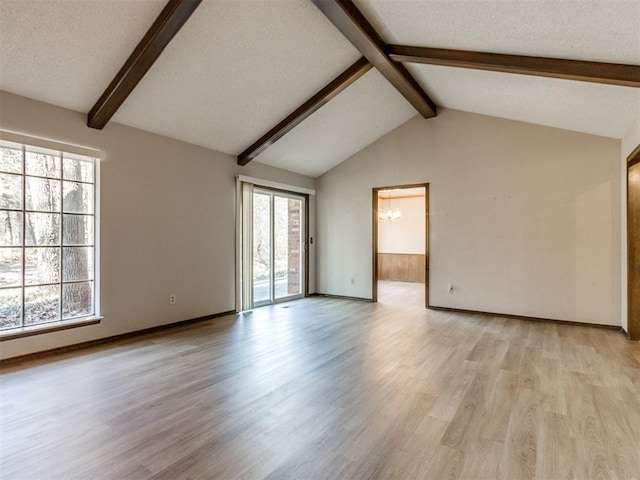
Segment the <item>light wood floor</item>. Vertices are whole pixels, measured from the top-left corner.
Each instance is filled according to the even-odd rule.
[[[389,283],[381,286],[379,304],[315,297],[284,305],[261,308],[239,317],[231,316],[144,337],[4,369],[0,395],[1,432],[0,477],[7,480],[82,479],[333,479],[337,478],[422,479],[553,479],[640,478],[640,345],[626,340],[619,331],[423,310],[422,285]]]

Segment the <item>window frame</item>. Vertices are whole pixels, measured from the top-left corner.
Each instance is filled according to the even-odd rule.
[[[22,213],[22,228],[20,246],[6,246],[6,248],[19,248],[21,252],[21,262],[22,276],[20,286],[10,288],[20,288],[21,308],[20,325],[6,328],[0,330],[0,341],[86,325],[99,323],[102,318],[100,314],[100,165],[104,155],[100,150],[31,137],[0,130],[0,146],[21,150],[22,172],[2,172],[11,175],[17,175],[21,180],[21,209],[2,208],[2,211]],[[55,178],[59,185],[59,208],[51,212],[59,215],[58,240],[51,248],[57,249],[58,269],[58,281],[53,283],[29,283],[25,275],[28,248],[41,248],[46,246],[27,245],[27,215],[35,213],[48,213],[43,210],[27,208],[27,190],[26,186],[28,178],[54,178],[27,172],[27,155],[28,151],[55,155],[59,160],[59,172]],[[53,284],[59,288],[59,301],[57,319],[29,325],[24,323],[27,319],[26,310],[27,287],[40,287]],[[63,292],[66,285],[92,281],[92,313],[64,318]],[[85,280],[65,280],[63,261],[64,249],[70,247],[93,248],[92,262],[93,271],[91,277]],[[90,242],[77,245],[65,245],[64,232],[65,215],[70,216],[84,215],[93,219],[93,237]],[[93,202],[88,212],[65,212],[64,201],[64,186],[72,184],[91,185],[93,190]],[[64,170],[66,160],[91,161],[93,168],[93,177],[91,181],[66,178]]]

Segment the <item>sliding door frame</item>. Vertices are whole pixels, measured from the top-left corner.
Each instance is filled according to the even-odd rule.
[[[274,195],[279,195],[283,197],[303,200],[303,214],[304,218],[301,226],[304,228],[301,245],[303,258],[301,260],[301,264],[304,271],[301,277],[304,285],[299,294],[292,295],[280,298],[275,298],[275,275],[271,271],[270,294],[271,301],[267,302],[262,302],[258,305],[252,305],[255,307],[285,302],[307,297],[309,290],[309,194],[292,191],[256,184],[254,184],[253,190],[253,194],[263,192],[271,193],[270,200],[270,256],[271,270],[273,270],[275,250],[274,246],[275,244],[274,238],[275,234],[273,217],[274,213]]]

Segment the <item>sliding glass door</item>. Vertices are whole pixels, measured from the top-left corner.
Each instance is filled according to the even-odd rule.
[[[253,294],[253,302],[257,305],[271,302],[273,289],[272,260],[273,255],[271,230],[272,222],[271,197],[270,193],[262,193],[258,191],[254,191],[253,196],[253,244],[252,248]]]
[[[305,197],[287,193],[254,187],[251,196],[252,208],[245,211],[251,211],[251,226],[250,259],[245,253],[244,258],[251,271],[247,279],[251,281],[252,306],[257,306],[297,298],[304,296],[304,253]]]

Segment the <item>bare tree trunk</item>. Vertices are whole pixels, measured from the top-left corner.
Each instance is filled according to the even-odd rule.
[[[89,257],[90,247],[64,247],[63,257],[64,261],[63,270],[65,279],[74,280],[90,280],[89,264],[90,265]],[[64,285],[63,290],[63,310],[67,316],[76,316],[91,313],[87,310],[91,307],[91,289],[88,283]],[[74,230],[66,232],[70,238],[82,239],[86,230],[87,217],[77,214],[74,218],[73,227],[67,225]],[[83,197],[83,184],[76,184],[77,188],[72,189],[64,197],[63,201],[65,205],[82,205]],[[77,179],[80,174],[80,167],[77,163],[76,168]]]

